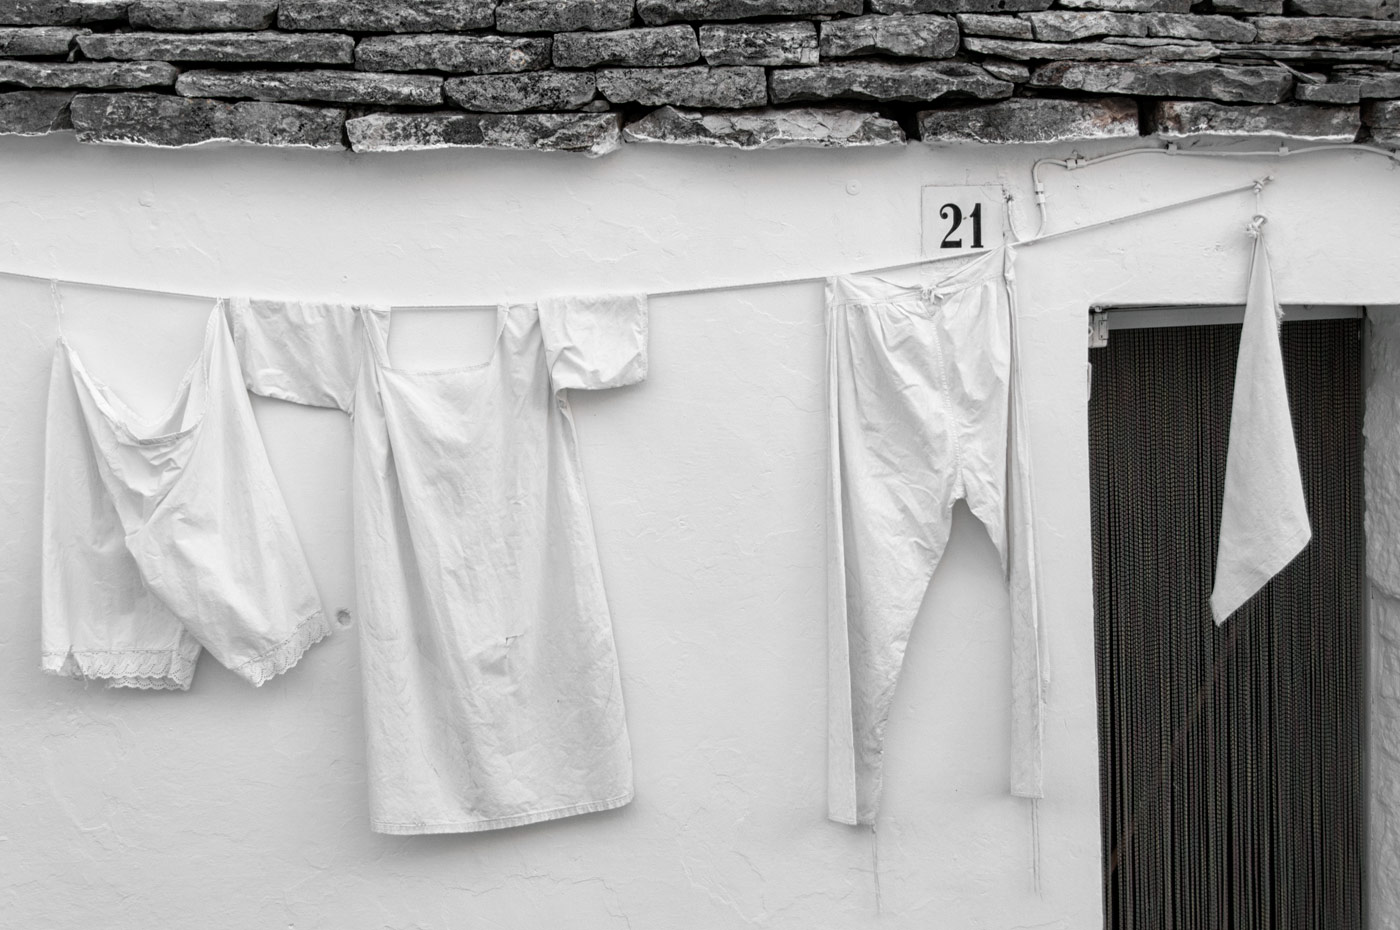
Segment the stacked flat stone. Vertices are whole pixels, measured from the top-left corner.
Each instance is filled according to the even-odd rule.
[[[467,147],[498,147],[605,154],[625,142],[737,147],[901,145],[910,137],[933,143],[1034,143],[1141,135],[1271,137],[1400,145],[1400,29],[1390,0],[1209,0],[1153,0],[0,0],[0,135],[73,131],[80,142],[180,146],[225,142],[371,152]]]

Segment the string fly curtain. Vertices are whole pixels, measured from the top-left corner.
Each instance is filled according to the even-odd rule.
[[[1364,927],[1364,653],[1361,320],[1285,321],[1281,337],[1290,403],[1313,537],[1301,555],[1223,626],[1213,623],[1210,607],[1239,325],[1116,330],[1105,348],[1093,350],[1090,444],[1105,923],[1110,930],[1346,930]]]

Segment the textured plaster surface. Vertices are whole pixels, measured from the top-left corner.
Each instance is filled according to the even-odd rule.
[[[1370,644],[1370,777],[1369,848],[1372,859],[1370,888],[1373,930],[1397,930],[1400,926],[1400,545],[1400,474],[1395,463],[1400,462],[1400,312],[1400,308],[1388,307],[1373,313],[1368,335],[1369,377],[1366,400],[1365,445],[1366,524],[1371,627]]]
[[[367,828],[357,631],[348,628],[314,649],[293,672],[255,691],[206,658],[188,694],[108,692],[38,672],[38,566],[43,398],[55,325],[43,284],[0,277],[0,772],[0,924],[36,928],[530,928],[1095,928],[1101,921],[1085,400],[1085,314],[1092,303],[1238,303],[1244,294],[1251,199],[1244,195],[1023,250],[1019,267],[1051,678],[1046,732],[1046,799],[1039,804],[1037,848],[1030,804],[1006,795],[1009,677],[1006,599],[993,547],[962,507],[912,640],[888,736],[886,790],[878,836],[878,909],[871,832],[825,822],[823,289],[815,282],[654,299],[650,380],[632,389],[574,399],[634,746],[638,800],[619,811],[470,836],[382,837]],[[478,304],[551,292],[671,289],[817,275],[917,258],[921,185],[1007,184],[1025,229],[1031,159],[1071,148],[923,147],[745,153],[639,145],[600,162],[535,153],[431,152],[393,160],[266,150],[140,151],[79,146],[67,137],[0,140],[0,269],[193,292],[358,299],[406,304]],[[1283,160],[1125,159],[1070,175],[1046,172],[1055,230],[1275,175],[1265,203],[1284,302],[1396,303],[1392,244],[1400,238],[1400,178],[1379,159],[1351,154]],[[256,410],[328,608],[355,607],[349,555],[349,424],[341,415],[263,402]],[[203,301],[68,289],[70,338],[96,371],[139,409],[157,409],[198,347]],[[395,323],[395,358],[425,368],[489,354],[489,313],[415,311]]]

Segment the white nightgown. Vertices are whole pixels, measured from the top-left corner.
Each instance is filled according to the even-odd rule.
[[[354,416],[355,554],[373,829],[394,834],[465,832],[508,827],[622,806],[632,798],[631,758],[612,632],[566,389],[608,388],[639,382],[646,374],[647,299],[632,296],[544,301],[498,308],[495,352],[486,364],[422,371],[396,369],[388,358],[388,310],[295,302],[235,300],[230,310],[247,386],[256,393],[300,403],[338,407]]]

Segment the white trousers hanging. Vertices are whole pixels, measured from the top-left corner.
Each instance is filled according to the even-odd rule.
[[[834,277],[827,283],[828,411],[830,434],[830,486],[828,524],[829,818],[842,823],[874,823],[880,798],[883,736],[912,625],[949,537],[953,504],[963,498],[988,531],[1008,575],[1012,615],[1012,794],[1041,797],[1042,682],[1028,462],[1016,386],[1010,253],[1002,248],[949,274],[943,264],[916,269],[917,283],[908,286],[873,275]]]

